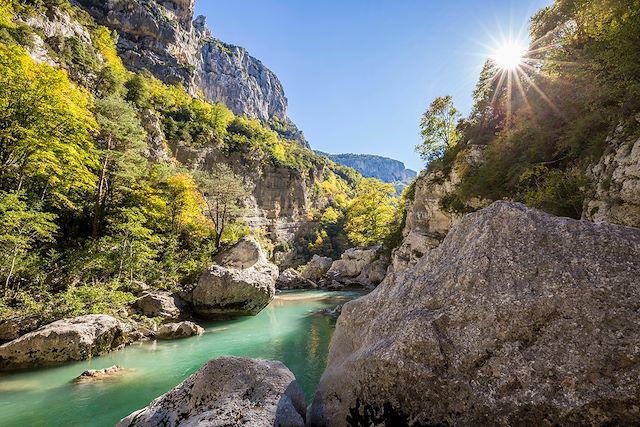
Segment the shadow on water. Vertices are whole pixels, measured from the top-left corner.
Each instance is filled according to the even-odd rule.
[[[325,309],[333,307],[363,294],[356,292],[329,293],[318,291],[280,293],[270,305],[257,316],[204,324],[206,332],[203,336],[175,341],[156,341],[136,343],[123,350],[87,361],[67,364],[58,367],[0,376],[0,426],[26,425],[33,426],[112,426],[121,418],[144,406],[179,383],[202,366],[208,360],[223,355],[231,355],[280,360],[296,375],[309,404],[326,363],[329,343],[335,327],[335,318],[319,314]],[[116,380],[77,384],[72,381],[86,369],[101,369],[115,365],[132,370]]]

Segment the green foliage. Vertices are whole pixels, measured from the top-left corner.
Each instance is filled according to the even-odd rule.
[[[397,208],[398,201],[395,197],[396,191],[392,184],[386,184],[374,179],[363,179],[357,189],[357,195],[351,202],[347,212],[346,227],[350,242],[360,246],[369,246],[379,244],[385,241],[394,228],[394,224],[398,223]]]
[[[425,162],[429,163],[441,157],[447,149],[454,147],[460,139],[460,135],[457,129],[457,123],[460,118],[460,114],[453,104],[452,98],[448,96],[436,98],[421,118],[420,127],[423,142],[415,148]]]
[[[586,188],[588,188],[588,179],[583,173],[575,169],[566,171],[558,170],[550,170],[545,166],[540,165],[521,173],[519,180],[519,185],[521,192],[517,197],[523,202],[530,206],[535,207],[560,216],[579,218],[582,214]]]
[[[71,84],[65,73],[54,69],[48,65],[35,63],[21,47],[0,45],[0,128],[0,190],[20,190],[26,188],[40,193],[55,205],[74,206],[71,195],[74,191],[92,189],[95,185],[95,175],[91,172],[95,164],[92,135],[98,127],[91,112],[92,98],[87,92]]]
[[[210,173],[203,173],[198,176],[200,190],[204,197],[204,209],[205,213],[214,226],[216,249],[220,249],[222,243],[222,239],[226,231],[238,223],[244,212],[242,204],[248,191],[241,177],[235,174],[227,164],[216,164]]]
[[[585,171],[609,149],[607,136],[621,123],[629,134],[638,134],[638,125],[633,118],[640,109],[640,1],[556,0],[553,5],[542,10],[533,17],[531,27],[532,45],[530,54],[538,65],[521,72],[509,83],[490,61],[486,63],[474,94],[475,105],[471,116],[460,126],[464,143],[446,151],[442,159],[433,165],[447,171],[455,168],[461,178],[458,188],[441,201],[445,209],[456,212],[468,212],[471,199],[496,200],[506,198],[520,201],[554,214],[581,218],[584,199],[589,195],[590,182]],[[476,145],[486,145],[481,162],[469,165],[464,157]]]
[[[98,173],[98,182],[95,200],[93,223],[93,238],[97,237],[100,231],[105,213],[111,208],[121,203],[124,195],[139,178],[137,171],[144,167],[142,152],[146,146],[145,141],[146,134],[140,123],[137,112],[132,106],[117,95],[111,95],[96,102],[96,118],[100,128],[98,138],[101,155],[100,165]]]
[[[53,242],[57,227],[54,221],[56,215],[29,208],[23,194],[0,192],[0,277],[5,295],[11,289],[12,281],[16,276],[20,277],[24,273],[37,268],[38,257],[33,251],[36,244]],[[17,288],[17,283],[12,290]]]

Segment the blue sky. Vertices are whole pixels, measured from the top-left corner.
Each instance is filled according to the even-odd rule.
[[[205,15],[214,36],[226,42],[243,46],[279,76],[289,100],[289,115],[303,131],[314,149],[332,153],[363,153],[383,155],[401,160],[410,168],[421,169],[422,163],[413,148],[419,141],[418,126],[420,116],[437,95],[452,95],[457,106],[465,115],[470,109],[472,92],[482,65],[496,41],[520,34],[525,37],[529,18],[539,9],[550,4],[550,0],[226,0],[196,0],[196,13]]]

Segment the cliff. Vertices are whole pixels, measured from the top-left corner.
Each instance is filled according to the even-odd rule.
[[[376,155],[360,154],[330,154],[317,151],[318,154],[329,158],[335,162],[354,169],[365,177],[372,178],[376,178],[384,182],[402,184],[402,188],[409,183],[416,177],[417,173],[410,169],[405,168],[405,164],[400,161]]]
[[[214,38],[207,27],[206,18],[200,15],[194,20],[194,0],[78,0],[79,4],[87,10],[99,23],[117,32],[119,36],[117,44],[118,51],[128,69],[137,72],[147,70],[165,83],[181,83],[193,96],[201,92],[209,101],[224,103],[235,114],[259,119],[264,122],[274,122],[272,127],[284,137],[309,146],[302,134],[287,116],[288,102],[281,83],[275,74],[241,47],[230,45]]]

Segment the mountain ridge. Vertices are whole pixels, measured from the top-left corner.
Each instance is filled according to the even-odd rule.
[[[417,172],[405,167],[404,163],[398,160],[378,155],[368,154],[342,153],[344,154],[331,154],[316,150],[317,154],[327,157],[335,162],[352,168],[359,172],[362,176],[369,178],[376,178],[387,183],[399,183],[407,185],[417,176]]]

